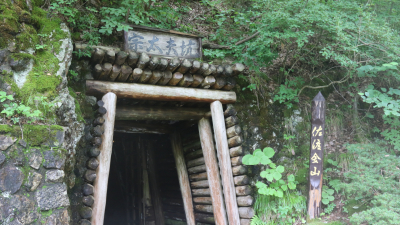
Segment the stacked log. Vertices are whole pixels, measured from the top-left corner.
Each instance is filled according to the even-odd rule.
[[[94,66],[94,79],[120,82],[146,83],[150,84],[175,86],[178,85],[183,87],[202,88],[210,88],[218,90],[231,91],[236,85],[235,77],[242,73],[245,68],[243,64],[238,63],[231,65],[214,65],[206,63],[202,63],[196,60],[192,61],[185,59],[181,60],[177,58],[169,59],[156,56],[150,56],[145,53],[125,52],[118,49],[103,47],[98,47],[93,50],[91,61]],[[140,80],[129,74],[136,69],[147,69],[152,72],[157,71],[161,72],[166,71],[171,72],[166,75],[166,79],[161,78],[158,83],[151,79],[144,79]],[[178,80],[169,83],[168,79],[170,73],[178,73],[183,74]],[[76,48],[81,48],[80,44],[76,44]]]
[[[242,160],[244,152],[242,147],[243,139],[242,134],[241,136],[242,131],[240,126],[238,117],[236,116],[237,112],[232,105],[228,105],[228,107],[224,112],[227,137],[228,141],[228,145],[230,149],[230,153],[232,170],[234,177],[234,181],[240,220],[240,225],[249,225],[254,214],[253,204],[255,200],[252,196],[252,189],[249,184],[250,180],[247,175],[247,170],[246,166],[242,164]],[[239,65],[235,65],[231,68],[228,69],[233,71],[231,72],[225,72],[225,76],[231,73],[233,74],[237,73],[242,72],[244,68]]]
[[[101,137],[104,132],[104,124],[105,120],[103,116],[107,113],[107,111],[102,100],[99,100],[94,106],[95,114],[97,117],[95,118],[89,131],[87,134],[86,138],[89,139],[92,146],[90,146],[87,152],[87,155],[89,158],[86,163],[86,167],[87,169],[83,175],[84,180],[85,182],[82,188],[83,197],[82,200],[83,205],[79,211],[80,215],[82,218],[82,224],[86,221],[91,219],[92,215],[92,207],[94,203],[94,188],[93,184],[97,176],[96,174],[96,170],[99,165],[99,162],[97,158],[101,153],[98,147],[101,145],[102,141]],[[104,56],[104,60],[111,61],[113,53],[107,52],[106,56]]]
[[[188,171],[194,206],[195,214],[195,218],[196,222],[206,223],[211,224],[215,224],[211,195],[209,187],[208,177],[207,176],[206,167],[201,144],[198,130],[195,130],[190,133],[185,133],[184,139],[182,141],[183,148],[185,156],[186,164]]]

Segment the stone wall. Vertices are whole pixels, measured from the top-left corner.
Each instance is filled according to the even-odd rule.
[[[53,224],[70,224],[70,220],[69,211],[70,201],[67,194],[68,187],[67,182],[68,178],[65,173],[67,154],[65,147],[65,128],[54,130],[47,126],[43,126],[43,132],[49,132],[51,138],[34,145],[20,138],[16,135],[0,133],[0,224],[44,224],[48,225]]]

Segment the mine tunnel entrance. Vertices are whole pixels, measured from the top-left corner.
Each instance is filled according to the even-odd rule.
[[[135,134],[119,133],[115,132],[109,179],[107,200],[104,225],[151,224],[156,224],[157,219],[167,222],[168,218],[176,216],[184,219],[185,215],[182,197],[179,186],[179,182],[172,150],[170,138],[168,134]]]

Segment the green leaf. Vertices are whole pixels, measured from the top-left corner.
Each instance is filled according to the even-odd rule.
[[[295,176],[292,174],[288,176],[288,180],[289,182],[293,182],[295,180]]]
[[[263,149],[263,151],[264,155],[268,157],[268,158],[272,158],[274,156],[275,152],[271,147],[267,147]]]
[[[332,189],[327,189],[326,191],[329,195],[333,195],[334,194],[334,190]]]
[[[329,200],[325,199],[322,199],[322,203],[326,205],[330,204],[329,203]]]
[[[267,156],[263,155],[260,161],[262,163],[260,164],[267,165],[270,163],[271,163],[271,161]]]
[[[280,198],[284,197],[283,196],[283,191],[279,190],[277,190],[275,194],[275,196],[279,197]]]
[[[269,173],[265,171],[262,171],[260,174],[261,177],[266,178],[266,177]]]
[[[254,156],[250,154],[246,155],[242,158],[242,163],[246,165],[250,165],[249,162],[250,158],[251,158]]]
[[[280,165],[276,168],[276,170],[277,172],[282,173],[284,172],[284,167]]]
[[[278,180],[282,178],[282,177],[281,173],[276,172],[272,174],[275,179]]]
[[[328,199],[329,201],[333,201],[334,199],[334,197],[333,196],[329,196]]]
[[[286,191],[288,189],[287,185],[282,185],[281,187],[283,191]]]
[[[296,185],[292,182],[289,182],[288,185],[289,189],[293,189],[292,190],[296,189]]]
[[[276,164],[272,163],[270,163],[269,166],[273,169],[277,168],[276,167]]]
[[[274,178],[275,177],[271,174],[267,174],[266,176],[265,174],[265,178],[269,181],[272,182]]]
[[[260,163],[260,159],[258,157],[252,156],[249,161],[249,165],[256,165]]]

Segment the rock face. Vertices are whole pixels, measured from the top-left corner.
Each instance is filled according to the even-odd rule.
[[[52,215],[47,218],[46,219],[45,225],[69,225],[69,218],[68,211],[66,210],[62,210],[62,211]]]
[[[61,183],[56,183],[58,184],[53,184],[46,187],[46,186],[36,192],[36,201],[41,210],[48,210],[55,209],[59,207],[63,207],[71,205],[70,204],[69,199],[67,195],[67,189],[66,185]]]
[[[18,198],[20,205],[19,203],[19,207],[17,207],[18,214],[16,216],[20,223],[21,222],[23,224],[29,224],[35,221],[39,216],[39,214],[35,206],[35,203],[31,200],[26,197],[21,195],[22,196],[15,196]]]
[[[66,157],[64,153],[59,150],[48,150],[43,153],[44,159],[43,166],[48,169],[59,169],[63,167],[64,167]]]
[[[17,140],[14,138],[2,135],[0,135],[0,150],[5,150],[13,144]]]
[[[50,170],[46,172],[46,182],[62,182],[63,179],[65,175],[63,170]]]
[[[19,190],[22,184],[24,177],[24,176],[21,170],[14,166],[7,166],[1,169],[0,170],[0,190],[3,192],[9,192],[12,194]]]
[[[42,179],[42,175],[40,173],[34,172],[29,174],[27,181],[25,184],[25,187],[26,185],[28,191],[35,191],[40,184]]]
[[[0,152],[0,167],[2,165],[6,158],[4,154]]]
[[[35,169],[39,169],[40,166],[42,162],[43,158],[41,153],[40,150],[36,149],[31,149],[29,154],[28,155],[28,162],[31,167]]]

